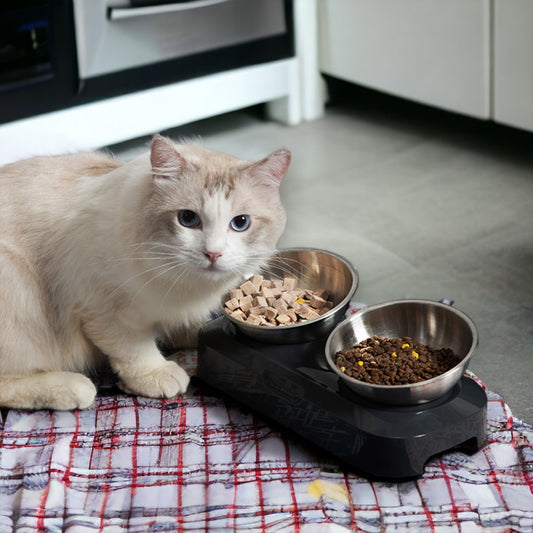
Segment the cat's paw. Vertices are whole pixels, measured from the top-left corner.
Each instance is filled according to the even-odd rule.
[[[135,375],[126,375],[122,374],[122,382],[119,384],[120,388],[126,392],[153,398],[172,398],[184,393],[189,383],[190,379],[186,372],[178,365],[172,361],[165,361],[162,365],[155,368],[137,369]]]
[[[80,374],[74,374],[74,376],[64,388],[64,391],[62,397],[57,397],[55,409],[62,410],[85,409],[89,408],[93,403],[96,396],[97,390],[93,382],[85,376]]]
[[[55,373],[43,374],[36,387],[36,392],[33,399],[33,408],[45,408],[55,410],[66,410],[85,409],[89,407],[93,404],[97,391],[95,386],[91,380],[85,376],[81,374],[69,372],[59,372]]]
[[[43,372],[16,377],[11,379],[5,378],[0,378],[0,405],[11,408],[22,409],[40,409],[65,410],[86,409],[93,404],[97,391],[95,386],[90,379],[79,373],[58,371],[60,372]]]

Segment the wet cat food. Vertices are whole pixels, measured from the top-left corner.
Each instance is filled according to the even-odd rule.
[[[317,318],[332,308],[333,304],[326,289],[313,290],[297,288],[297,279],[286,277],[282,280],[268,280],[259,275],[254,275],[238,288],[230,292],[230,299],[225,302],[225,308],[232,317],[254,325],[270,326],[289,325]]]
[[[389,338],[378,336],[373,336],[357,344],[354,348],[337,352],[335,362],[337,367],[348,376],[368,383],[380,385],[402,385],[415,383],[433,378],[449,370],[460,361],[451,349],[447,348],[436,349],[413,341],[411,337]]]

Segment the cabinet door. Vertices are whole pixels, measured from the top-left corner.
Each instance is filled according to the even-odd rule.
[[[490,112],[489,98],[490,36],[490,0],[319,0],[320,48],[320,66],[323,73],[399,96],[454,111],[487,119]]]
[[[500,122],[533,131],[533,2],[529,0],[495,0],[494,7],[494,76],[493,80],[494,100],[494,120]]]

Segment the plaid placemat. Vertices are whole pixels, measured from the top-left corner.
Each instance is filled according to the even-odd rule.
[[[533,428],[513,418],[508,407],[500,397],[488,390],[488,444],[472,456],[453,451],[430,461],[422,478],[399,483],[369,481],[341,468],[333,459],[317,456],[303,444],[289,440],[242,407],[192,387],[185,397],[174,400],[155,400],[112,393],[99,396],[93,409],[71,412],[10,410],[2,423],[0,442],[0,532],[66,531],[73,532],[221,531],[294,532],[306,533],[355,531],[372,532],[533,532]],[[191,371],[196,367],[196,352],[178,352],[179,362]]]

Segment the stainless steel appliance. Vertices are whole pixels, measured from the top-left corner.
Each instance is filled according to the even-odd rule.
[[[0,123],[144,89],[242,67],[290,57],[294,55],[292,0],[16,0],[5,0],[0,5]]]

